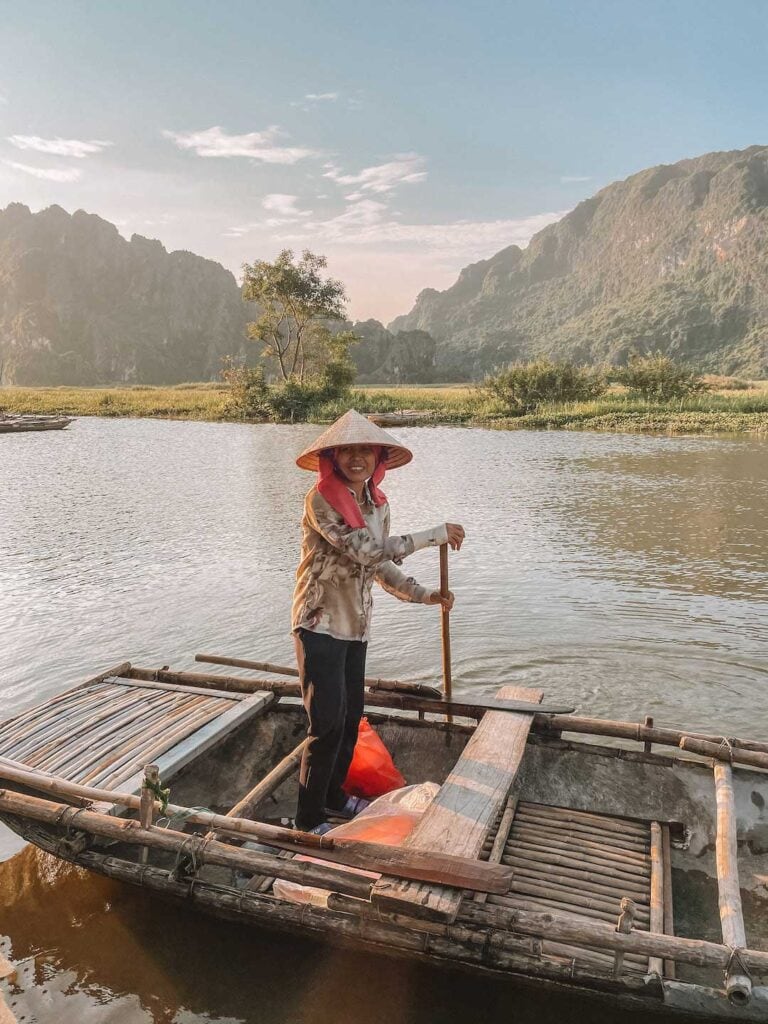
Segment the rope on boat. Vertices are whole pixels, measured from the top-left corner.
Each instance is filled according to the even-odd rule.
[[[167,810],[170,797],[170,787],[162,788],[159,778],[155,780],[145,776],[141,787],[151,792],[160,803],[161,816],[165,816]]]
[[[74,821],[78,814],[87,809],[86,807],[79,807],[65,806],[57,816],[55,823],[57,827],[65,828],[67,837],[71,837],[74,833]]]
[[[726,984],[733,973],[747,977],[752,984],[753,979],[748,964],[744,956],[745,947],[738,947],[730,946],[730,955],[724,970]]]
[[[203,806],[193,806],[195,807],[181,808],[170,816],[163,814],[155,821],[155,827],[170,829],[176,829],[177,825],[183,826],[191,816],[199,812],[211,814],[215,813],[210,808]]]
[[[199,870],[205,863],[204,852],[209,843],[213,840],[213,836],[201,837],[197,835],[189,835],[180,845],[176,853],[175,863],[170,873],[171,877],[178,881],[185,875],[195,876]]]
[[[731,764],[733,764],[733,746],[731,740],[723,735],[720,741],[717,757],[720,760],[726,760]]]

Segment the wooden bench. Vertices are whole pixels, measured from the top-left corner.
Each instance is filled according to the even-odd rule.
[[[469,858],[478,858],[486,838],[503,808],[518,773],[533,718],[530,714],[489,711],[484,716],[423,818],[405,842],[406,846],[419,850],[441,852]],[[380,908],[417,917],[450,922],[456,918],[462,897],[462,891],[383,877],[374,885],[371,901]],[[497,692],[496,698],[541,703],[543,691],[506,685]]]

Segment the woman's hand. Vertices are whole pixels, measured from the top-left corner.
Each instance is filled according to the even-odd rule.
[[[443,597],[439,591],[433,591],[430,595],[428,603],[440,605],[449,611],[453,608],[455,597],[453,593],[449,591],[447,596]]]
[[[453,550],[458,550],[460,549],[465,538],[465,532],[462,526],[458,524],[446,523],[446,526],[449,544]]]

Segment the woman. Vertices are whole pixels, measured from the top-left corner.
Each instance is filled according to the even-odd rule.
[[[465,538],[462,526],[448,523],[406,535],[389,537],[390,514],[386,496],[378,489],[387,469],[403,466],[412,460],[412,452],[354,410],[348,411],[297,458],[299,468],[317,471],[317,482],[307,494],[304,505],[302,550],[294,595],[292,619],[304,704],[309,718],[308,739],[302,758],[296,828],[322,833],[329,829],[328,812],[351,816],[363,809],[367,802],[346,795],[342,789],[354,751],[364,700],[365,658],[371,618],[373,580],[402,601],[452,607],[454,598],[421,586],[397,567],[403,558],[420,549],[447,543],[457,551]]]

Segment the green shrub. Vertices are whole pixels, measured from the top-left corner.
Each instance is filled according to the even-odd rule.
[[[263,367],[251,368],[235,364],[231,359],[225,361],[221,376],[229,386],[229,394],[225,408],[227,415],[250,420],[296,423],[319,417],[320,411],[329,404],[349,400],[350,385],[354,377],[354,366],[347,358],[330,360],[319,373],[306,376],[302,382],[295,375],[272,386],[266,383]]]
[[[608,382],[603,370],[543,359],[531,362],[512,364],[497,375],[486,379],[484,387],[486,392],[500,403],[507,412],[518,415],[522,415],[535,409],[544,402],[565,402],[584,401],[601,396],[607,390]]]
[[[225,414],[234,417],[262,421],[270,419],[269,398],[269,388],[266,383],[262,366],[248,367],[237,364],[228,356],[224,361],[221,373],[222,378],[229,387],[229,392],[224,409]]]
[[[625,386],[631,395],[639,396],[647,401],[663,402],[673,398],[681,398],[708,390],[707,385],[700,375],[688,368],[676,363],[669,357],[657,351],[655,354],[642,356],[636,353],[630,355],[627,365],[614,372],[614,379]]]

